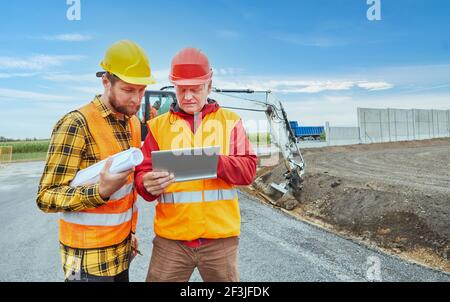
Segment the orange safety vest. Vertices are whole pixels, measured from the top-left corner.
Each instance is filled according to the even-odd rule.
[[[212,239],[232,237],[240,235],[240,213],[237,194],[234,186],[220,179],[190,181],[171,184],[159,198],[156,207],[156,213],[154,223],[154,230],[158,236],[174,240],[193,240],[199,238],[208,238]],[[148,126],[161,151],[185,148],[220,146],[220,154],[228,156],[232,131],[240,119],[238,115],[230,111],[221,108],[217,111],[206,115],[203,119],[197,131],[193,134],[189,124],[180,117],[169,112],[149,121]]]
[[[75,248],[87,249],[108,247],[121,243],[129,236],[131,231],[135,232],[138,215],[138,210],[135,202],[137,198],[137,194],[134,184],[134,176],[130,175],[126,184],[120,189],[112,195],[107,203],[97,208],[89,209],[78,212],[65,212],[61,214],[60,223],[60,240],[64,245]],[[100,153],[100,160],[103,160],[110,156],[123,151],[114,135],[110,125],[105,120],[101,115],[93,102],[78,110],[86,119],[89,130],[95,142],[94,146],[96,153]],[[140,148],[141,144],[141,133],[140,123],[137,117],[134,116],[128,120],[132,136],[132,147]]]

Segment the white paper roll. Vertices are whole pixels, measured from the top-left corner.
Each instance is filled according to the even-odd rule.
[[[116,154],[112,156],[113,162],[110,168],[109,172],[114,174],[123,172],[129,170],[138,165],[142,163],[144,157],[140,149],[136,148],[131,148],[127,150]],[[99,179],[99,175],[105,164],[107,160],[103,160],[89,167],[78,172],[75,177],[70,184],[71,187],[75,187],[83,185],[89,185],[98,183]]]

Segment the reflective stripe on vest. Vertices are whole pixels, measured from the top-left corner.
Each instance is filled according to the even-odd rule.
[[[204,194],[205,202],[208,202],[220,200],[231,200],[237,197],[237,194],[235,189],[221,189],[219,190],[210,190],[204,191]]]
[[[61,219],[66,222],[80,225],[89,226],[116,226],[131,221],[133,212],[138,212],[138,208],[136,202],[131,210],[131,208],[125,212],[118,214],[105,214],[93,213],[73,212],[61,213]]]
[[[179,203],[189,203],[208,202],[212,202],[220,200],[232,200],[237,197],[237,193],[235,189],[221,189],[217,190],[194,191],[190,192],[178,192],[166,193],[162,194],[159,198],[159,202],[164,204]],[[204,195],[204,201],[203,198],[203,193]]]
[[[127,195],[130,194],[133,188],[134,184],[134,181],[123,186],[110,197],[110,201],[118,200],[121,199]]]
[[[137,211],[137,204],[135,203],[134,210],[130,208],[126,212],[115,214],[92,213],[78,212],[66,212],[62,213],[60,218],[66,222],[80,225],[91,226],[115,226],[130,221],[132,218],[132,213]],[[119,200],[130,194],[134,185],[134,181],[123,186],[111,196],[109,201],[112,202],[116,200]]]

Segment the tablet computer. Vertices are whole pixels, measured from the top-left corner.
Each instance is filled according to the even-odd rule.
[[[182,182],[196,180],[212,179],[217,178],[217,168],[220,149],[220,146],[216,146],[212,147],[179,149],[159,151],[152,151],[152,159],[153,171],[166,171],[174,174],[175,182]]]

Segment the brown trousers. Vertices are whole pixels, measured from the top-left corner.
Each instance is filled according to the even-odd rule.
[[[213,240],[207,244],[201,246],[197,248],[191,248],[178,241],[171,240],[156,236],[153,241],[153,250],[147,277],[146,282],[188,282],[195,268],[197,268],[204,282],[238,282],[239,278],[237,258],[239,239],[238,237],[233,237]]]

